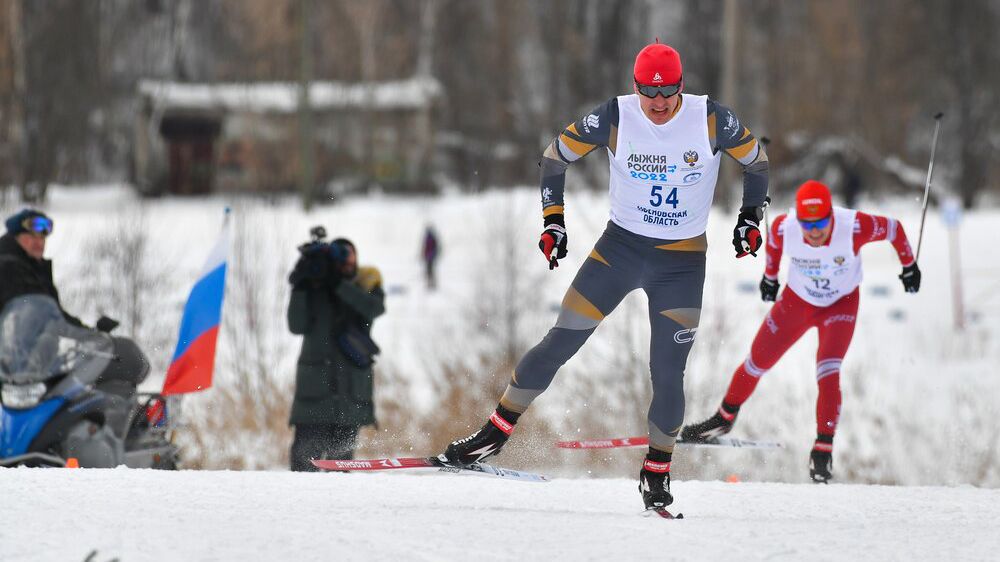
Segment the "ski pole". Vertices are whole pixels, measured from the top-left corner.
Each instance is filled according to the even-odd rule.
[[[915,265],[919,260],[927,208],[930,188],[931,184],[935,155],[940,125],[940,121],[943,116],[943,112],[939,112],[934,116],[935,122],[935,126],[932,141],[932,145],[922,204],[922,214],[918,239],[918,244],[914,262]]]
[[[765,235],[764,239],[766,244],[767,240],[767,236],[769,236],[770,229],[769,226],[769,220],[767,210],[771,201],[769,196],[765,198],[763,206],[763,212],[765,224]],[[765,148],[769,145],[770,141],[769,137],[765,136],[760,136],[760,142]]]

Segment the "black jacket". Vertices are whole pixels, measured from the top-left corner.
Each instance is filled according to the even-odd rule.
[[[0,237],[0,312],[8,302],[19,296],[30,294],[44,294],[52,297],[59,303],[59,295],[53,281],[51,261],[46,259],[37,260],[28,255],[16,240],[14,235],[7,233]],[[83,326],[81,321],[63,310],[63,314],[67,321],[77,326]]]
[[[290,424],[328,424],[361,426],[375,423],[373,378],[373,367],[359,367],[350,361],[338,344],[337,338],[351,325],[368,334],[375,318],[385,313],[384,294],[381,285],[381,275],[374,267],[360,267],[355,279],[341,281],[334,290],[326,286],[311,287],[305,282],[293,289],[287,315],[288,325],[293,334],[304,335],[302,349],[297,363],[295,395],[290,416]]]

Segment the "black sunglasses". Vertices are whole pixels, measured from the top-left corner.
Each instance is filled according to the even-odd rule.
[[[676,95],[680,90],[682,86],[682,80],[675,84],[660,86],[644,85],[635,80],[635,84],[638,92],[645,97],[654,98],[658,95],[661,95],[666,98]]]

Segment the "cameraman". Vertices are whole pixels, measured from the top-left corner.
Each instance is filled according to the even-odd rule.
[[[357,434],[361,426],[375,423],[372,367],[378,348],[370,338],[372,321],[385,311],[381,275],[375,267],[358,267],[355,245],[343,237],[328,244],[322,242],[323,230],[319,227],[313,231],[314,241],[300,247],[301,256],[289,277],[293,289],[287,315],[290,332],[304,337],[296,372],[296,389],[289,422],[296,427],[291,452],[291,471],[316,471],[310,462],[311,458],[348,459],[353,457]]]

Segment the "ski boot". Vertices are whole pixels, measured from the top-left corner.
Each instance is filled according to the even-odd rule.
[[[444,454],[439,457],[442,462],[457,466],[467,466],[498,454],[507,441],[515,426],[519,414],[509,411],[501,406],[491,415],[488,422],[480,429],[471,435],[453,442],[448,446]],[[515,421],[507,421],[511,419]]]
[[[814,483],[819,483],[826,484],[833,478],[832,471],[832,452],[826,451],[814,450],[811,451],[810,460],[810,476]]]
[[[670,489],[670,454],[651,450],[647,455],[640,472],[639,481],[639,490],[642,496],[646,509],[664,508],[674,502]]]
[[[683,427],[681,434],[681,441],[702,443],[711,441],[713,439],[729,433],[733,427],[738,412],[738,408],[730,412],[724,404],[713,416],[702,422]]]

